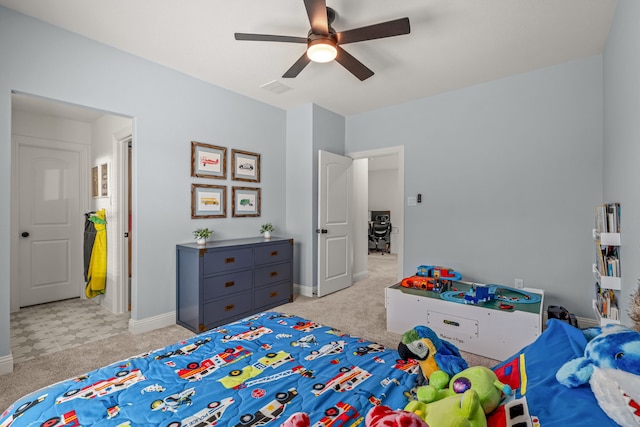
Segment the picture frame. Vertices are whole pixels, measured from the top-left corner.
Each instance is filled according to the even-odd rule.
[[[226,179],[227,175],[226,160],[226,147],[224,147],[193,141],[191,143],[191,176],[196,177],[218,179]]]
[[[246,151],[233,149],[232,152],[232,179],[238,181],[253,182],[260,183],[260,154]]]
[[[100,181],[99,168],[98,166],[94,166],[91,170],[91,196],[94,198],[98,198],[100,195]]]
[[[109,167],[108,163],[100,164],[100,197],[109,197]]]
[[[232,193],[233,206],[232,211],[232,217],[259,217],[261,214],[261,189],[259,188],[246,187],[232,186]]]
[[[226,186],[199,184],[191,184],[191,216],[193,219],[198,218],[222,218],[226,217],[226,208],[227,190]]]

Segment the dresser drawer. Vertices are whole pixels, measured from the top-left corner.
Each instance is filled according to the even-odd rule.
[[[260,267],[255,269],[255,286],[259,287],[283,281],[288,281],[291,276],[291,263],[280,263],[282,264],[277,264]]]
[[[291,283],[283,283],[281,284],[267,287],[263,287],[255,291],[255,298],[254,309],[259,310],[263,308],[270,307],[288,302],[291,297]]]
[[[281,262],[290,260],[292,248],[291,244],[287,242],[278,244],[268,245],[261,247],[260,246],[255,248],[255,265],[261,265],[263,264]]]
[[[249,290],[252,288],[252,270],[244,270],[242,271],[236,272],[205,278],[203,281],[203,297],[205,301],[214,298],[223,297],[238,292]]]
[[[226,319],[241,315],[246,312],[250,311],[252,308],[252,296],[251,292],[244,292],[232,296],[211,301],[203,304],[203,323],[207,328],[219,325],[226,322]]]
[[[244,268],[248,268],[252,266],[252,248],[242,248],[244,249],[239,249],[216,252],[208,252],[204,254],[203,271],[204,275],[221,272],[240,269]]]

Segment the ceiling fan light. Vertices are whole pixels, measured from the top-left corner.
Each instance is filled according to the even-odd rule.
[[[309,43],[307,51],[307,55],[310,60],[314,62],[324,63],[329,62],[335,59],[337,55],[337,50],[335,44],[328,40],[323,39],[319,40],[314,40]]]

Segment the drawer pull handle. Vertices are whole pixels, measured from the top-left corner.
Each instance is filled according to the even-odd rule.
[[[235,262],[235,258],[234,257],[230,257],[225,259],[225,263],[233,263]]]
[[[272,251],[270,254],[270,256],[276,256],[278,255],[278,251],[276,250],[277,251]]]
[[[459,327],[461,325],[458,322],[450,320],[443,320],[443,324],[444,323],[451,326]]]
[[[270,273],[270,277],[274,277],[278,276],[278,272],[276,271],[274,271]]]
[[[273,298],[277,296],[278,294],[278,292],[276,291],[270,293],[270,298]]]
[[[225,283],[225,287],[231,287],[235,285],[235,281],[229,281]]]
[[[225,311],[229,311],[234,309],[235,305],[233,304],[229,304],[231,305],[227,305],[225,308]]]

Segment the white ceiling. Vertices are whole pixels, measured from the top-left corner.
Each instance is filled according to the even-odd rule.
[[[337,63],[319,64],[311,63],[294,79],[282,79],[281,75],[304,53],[304,44],[238,41],[234,40],[234,32],[273,34],[306,37],[310,26],[302,0],[86,0],[0,0],[1,5],[233,91],[284,109],[308,103],[314,103],[339,114],[347,116],[601,53],[613,18],[617,0],[326,0],[338,15],[333,25],[337,32],[403,17],[410,17],[411,34],[345,45],[345,49],[376,73],[362,83]],[[259,87],[273,81],[292,89],[280,94]]]
[[[74,105],[35,96],[18,93],[12,94],[12,109],[16,111],[22,111],[40,114],[41,115],[56,117],[83,122],[90,123],[107,114],[101,111],[89,108]]]

